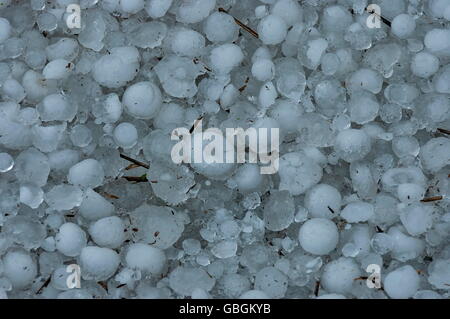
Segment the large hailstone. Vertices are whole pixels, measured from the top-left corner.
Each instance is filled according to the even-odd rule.
[[[340,257],[340,258],[333,261],[327,264],[324,269],[321,279],[321,283],[326,291],[332,293],[345,294],[350,292],[354,283],[356,278],[359,278],[361,274],[360,267],[354,260],[353,258]]]
[[[387,274],[384,278],[383,283],[384,289],[389,296],[390,297],[396,299],[407,299],[411,297],[416,293],[420,286],[420,278],[417,272],[413,267],[409,265],[405,265]]]
[[[99,246],[113,249],[117,248],[121,246],[125,240],[125,226],[121,218],[114,216],[110,216],[98,220],[92,223],[89,227],[89,233],[93,241]]]
[[[201,268],[196,268],[188,266],[179,266],[172,271],[169,275],[169,286],[177,293],[184,296],[191,296],[195,288],[200,288],[209,291],[214,287],[215,283],[215,279],[211,276],[204,270]]]
[[[172,52],[178,56],[181,56],[194,58],[201,55],[203,50],[205,46],[205,37],[200,33],[191,29],[184,27],[178,27],[171,28],[165,40],[164,39],[165,44]]]
[[[339,235],[337,227],[333,222],[328,219],[322,218],[314,218],[309,220],[303,224],[299,231],[299,242],[303,249],[308,252],[315,255],[324,255],[329,253],[336,248],[339,240]]]
[[[196,95],[198,90],[195,81],[198,76],[207,72],[201,64],[195,64],[191,58],[181,57],[172,55],[164,58],[156,65],[154,69],[166,93],[173,97],[182,98],[190,98]]]
[[[321,167],[310,158],[303,152],[295,152],[291,153],[288,153],[282,156],[279,162],[280,190],[288,190],[292,195],[296,196],[305,193],[310,188],[316,184],[321,180],[323,172]]]
[[[353,129],[347,129],[342,131],[337,135],[334,147],[335,151],[339,157],[348,162],[352,162],[357,161],[362,159],[370,152],[372,143],[371,139],[367,133],[363,130]]]
[[[104,170],[101,164],[97,160],[91,159],[86,159],[76,164],[70,168],[68,175],[68,181],[73,185],[77,185],[77,186],[94,188],[99,186],[103,184],[104,179],[105,175]]]
[[[80,264],[80,268],[82,269],[81,275],[84,280],[90,280],[101,281],[105,280],[109,278],[116,272],[118,267],[120,263],[120,258],[118,254],[113,250],[108,248],[103,248],[95,246],[89,246],[83,248],[79,257]]]
[[[259,23],[257,29],[259,37],[264,44],[269,45],[275,45],[280,43],[286,38],[288,26],[284,20],[280,17],[274,14],[270,14],[262,19]]]
[[[139,82],[132,85],[126,89],[123,95],[122,102],[125,107],[125,110],[132,116],[138,119],[150,119],[156,116],[161,107],[162,101],[161,93],[159,88],[154,84],[150,82],[145,81],[143,82]]]
[[[420,158],[423,166],[427,170],[431,172],[436,172],[450,164],[450,139],[443,137],[439,137],[431,139],[421,148],[420,153]]]
[[[37,265],[30,254],[24,250],[20,249],[13,250],[9,250],[2,258],[3,270],[3,276],[7,278],[12,285],[13,288],[18,289],[22,289],[30,285],[33,281],[37,274]]]
[[[128,268],[140,270],[143,274],[148,275],[156,275],[160,274],[163,270],[167,259],[163,250],[141,243],[136,243],[129,246],[126,253],[125,257],[125,261],[128,267]]]
[[[263,217],[265,223],[265,227],[269,230],[274,231],[281,231],[289,227],[294,220],[295,206],[293,198],[287,191],[272,191],[267,202],[264,206]]]
[[[177,205],[184,202],[189,198],[188,193],[195,184],[194,175],[188,167],[184,165],[175,165],[171,163],[164,163],[160,161],[152,161],[152,167],[147,174],[147,178],[150,182],[150,184],[155,195],[171,205]]]
[[[108,88],[118,88],[123,86],[128,82],[134,79],[139,69],[140,56],[138,50],[132,46],[128,46],[126,47],[116,47],[109,50],[109,53],[103,56],[98,60],[95,63],[92,70],[92,76],[99,84]]]
[[[131,44],[143,49],[153,49],[160,46],[167,34],[168,30],[167,26],[164,23],[156,21],[146,23],[142,24],[138,24],[134,27],[129,30],[130,36],[130,40]]]
[[[197,23],[208,17],[213,9],[214,9],[216,4],[216,0],[185,0],[179,2],[178,8],[176,10],[176,20],[179,22],[188,24],[193,23]]]
[[[176,211],[167,207],[156,206],[143,204],[130,214],[131,224],[137,231],[133,233],[135,241],[139,241],[145,243],[150,244],[154,247],[165,249],[174,244],[180,237],[184,230],[184,225],[182,220]]]
[[[243,61],[244,55],[241,48],[234,44],[228,43],[219,46],[211,50],[210,57],[210,66],[216,74],[224,75],[229,73]]]

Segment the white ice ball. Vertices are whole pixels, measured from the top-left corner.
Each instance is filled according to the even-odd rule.
[[[412,58],[411,65],[411,70],[413,73],[415,75],[422,78],[427,78],[436,73],[439,69],[439,65],[440,63],[438,58],[432,54],[427,52],[419,52]]]
[[[145,5],[145,9],[149,16],[154,19],[164,17],[167,12],[171,6],[173,1],[174,0],[147,0]]]
[[[89,227],[89,233],[92,239],[96,244],[100,246],[114,249],[120,247],[125,239],[125,226],[123,222],[119,217],[115,216],[110,216],[98,220],[92,223]]]
[[[281,17],[287,25],[289,27],[297,23],[301,23],[303,19],[303,12],[302,8],[299,3],[295,0],[278,0],[271,8],[271,14]]]
[[[228,43],[219,46],[213,49],[210,54],[211,66],[214,71],[220,74],[228,74],[243,61],[244,55],[240,47],[234,44]]]
[[[74,64],[64,59],[55,59],[47,64],[44,68],[42,72],[44,76],[47,80],[51,80],[52,79],[57,80],[66,78],[70,75],[73,70],[75,66]]]
[[[55,237],[56,245],[56,249],[63,254],[70,257],[74,257],[80,254],[82,249],[86,246],[87,242],[87,238],[85,232],[77,225],[73,223],[65,223],[60,227],[58,232]]]
[[[357,161],[362,159],[370,152],[372,143],[370,138],[364,130],[354,129],[347,129],[339,132],[336,138],[334,149],[339,157],[348,162],[352,162]]]
[[[416,23],[413,17],[407,14],[400,14],[393,19],[391,27],[392,33],[399,38],[404,39],[405,39],[412,35],[416,27]]]
[[[86,280],[90,280],[101,281],[106,280],[112,276],[116,271],[120,263],[120,258],[118,254],[113,250],[108,248],[102,248],[95,246],[89,246],[82,249],[79,259],[81,271],[82,278]]]
[[[4,255],[2,259],[3,267],[3,274],[11,283],[13,287],[17,289],[22,289],[30,285],[33,281],[37,274],[37,264],[33,259],[26,251],[22,250],[11,250]]]
[[[147,274],[155,275],[159,274],[163,271],[166,261],[166,257],[163,251],[159,249],[146,244],[140,243],[136,243],[128,247],[125,257],[127,267],[140,270],[142,273]]]
[[[253,76],[259,81],[263,82],[272,80],[275,74],[275,67],[274,63],[270,60],[261,58],[262,59],[258,59],[253,63],[251,71]]]
[[[239,33],[239,28],[235,21],[233,17],[228,14],[221,12],[215,12],[206,19],[204,26],[204,31],[208,39],[212,42],[233,42],[237,37]]]
[[[275,45],[283,42],[286,37],[287,33],[287,29],[288,27],[285,21],[280,17],[274,14],[270,14],[262,19],[259,23],[257,29],[259,37],[264,44],[269,45]]]
[[[339,215],[341,206],[342,198],[340,193],[335,187],[325,184],[318,184],[309,190],[306,194],[304,202],[305,202],[305,208],[307,208],[312,217],[322,218],[326,218],[331,219]]]
[[[162,103],[162,99],[160,89],[154,84],[150,82],[140,82],[130,86],[125,90],[122,101],[124,105],[127,112],[132,116],[139,119],[150,119],[156,116],[160,108]]]
[[[93,159],[86,159],[76,164],[70,168],[68,175],[68,180],[71,184],[83,187],[87,187],[94,188],[99,186],[103,184],[104,179],[105,175],[104,170],[101,164],[97,160]]]
[[[113,215],[114,211],[114,207],[112,204],[99,194],[91,189],[87,189],[84,195],[83,200],[79,208],[79,211],[82,216],[88,220],[96,220]]]
[[[387,274],[384,278],[384,289],[387,294],[392,298],[399,299],[406,299],[412,297],[416,293],[420,286],[420,278],[417,272],[413,267],[409,265],[405,265]]]
[[[187,1],[181,1],[176,11],[176,20],[179,22],[188,24],[193,23],[197,23],[203,20],[210,15],[211,11],[215,8],[216,0],[189,0]]]
[[[340,257],[340,258],[329,263],[325,267],[321,279],[321,283],[324,288],[327,292],[332,293],[345,294],[350,292],[354,283],[356,278],[360,277],[361,274],[359,265],[352,258]]]
[[[275,267],[266,267],[261,270],[256,274],[254,286],[256,290],[260,290],[262,291],[272,298],[277,299],[283,298],[285,296],[288,286],[288,277]]]
[[[118,146],[119,146],[125,149],[131,148],[136,145],[138,138],[138,133],[136,128],[133,124],[125,122],[121,123],[115,128],[113,133],[114,139]]]
[[[328,219],[320,218],[313,218],[304,223],[301,227],[299,231],[299,236],[298,236],[300,244],[304,250],[312,254],[317,255],[325,255],[327,254],[336,248],[339,239],[339,235],[337,227],[333,222]]]

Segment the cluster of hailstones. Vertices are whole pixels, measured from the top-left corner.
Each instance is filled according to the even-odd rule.
[[[0,294],[1,298],[449,298],[450,281],[450,21],[450,0],[372,0],[381,13],[368,12],[368,0],[323,1],[319,0],[52,0],[0,1]],[[260,175],[258,163],[202,163],[175,165],[171,160],[172,129],[191,126],[200,118],[206,128],[280,128],[279,171],[274,175]],[[66,9],[74,1],[81,15]]]

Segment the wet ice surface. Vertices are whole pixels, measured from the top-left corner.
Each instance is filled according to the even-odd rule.
[[[2,0],[0,10],[0,298],[449,298],[450,280],[450,0],[373,1],[382,10],[378,28],[368,28],[367,0],[320,1],[274,0],[130,0],[78,1]],[[179,126],[189,128],[201,117],[204,127],[230,128],[279,127],[281,140],[279,172],[261,176],[259,164],[173,164],[171,131]],[[81,7],[81,27],[69,28],[66,6],[74,2]],[[365,281],[377,267],[381,272],[381,288]],[[81,276],[79,283],[74,270],[67,265],[79,265]]]

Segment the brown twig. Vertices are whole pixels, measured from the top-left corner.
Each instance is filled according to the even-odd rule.
[[[236,24],[243,29],[249,33],[256,38],[260,39],[259,38],[259,34],[258,33],[236,18],[232,16]],[[221,8],[219,8],[218,11],[221,12],[229,14],[225,9]]]
[[[371,14],[373,14],[380,18],[382,22],[386,24],[389,27],[391,27],[392,22],[388,20],[382,16],[378,14],[374,11],[369,11],[367,7],[365,11]]]
[[[439,195],[440,196],[435,196],[422,199],[421,202],[431,202],[438,201],[443,199],[443,196]]]
[[[146,182],[148,182],[147,177],[145,175],[143,176],[138,177],[134,176],[123,176],[123,178],[127,180],[127,181],[139,183]]]
[[[107,193],[108,192],[102,192],[103,195],[108,198],[113,199],[119,199],[119,197],[115,195]]]
[[[450,130],[439,128],[437,128],[437,132],[438,131],[441,133],[445,134],[450,135]]]
[[[150,166],[147,164],[132,158],[127,156],[128,155],[120,154],[120,156],[121,158],[131,162],[132,163],[141,167],[143,167],[147,169],[149,169]]]
[[[49,276],[43,284],[38,290],[36,293],[36,294],[40,294],[44,288],[45,288],[50,284],[51,280],[51,276]]]
[[[316,297],[318,296],[320,288],[320,281],[316,281],[315,285],[314,294]]]

